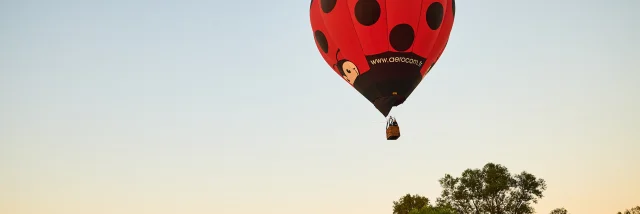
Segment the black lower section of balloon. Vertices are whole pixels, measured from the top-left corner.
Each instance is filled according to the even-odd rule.
[[[370,66],[370,70],[358,76],[354,83],[354,87],[364,96],[386,117],[394,106],[402,104],[410,95],[422,80],[422,76],[420,71],[426,60],[419,56],[412,53],[407,53],[388,52],[367,57]]]

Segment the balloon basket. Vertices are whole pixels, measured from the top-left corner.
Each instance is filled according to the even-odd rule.
[[[389,117],[389,119],[387,123],[386,132],[387,141],[388,140],[397,140],[400,136],[400,132],[399,127],[397,122],[394,117]]]
[[[397,126],[391,126],[387,127],[387,128],[386,132],[387,140],[396,140],[400,137],[400,133],[399,126],[395,125]]]

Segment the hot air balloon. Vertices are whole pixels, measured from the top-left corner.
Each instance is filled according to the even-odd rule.
[[[438,60],[447,45],[454,21],[455,0],[311,0],[310,20],[314,38],[318,51],[335,72],[373,104],[385,118],[389,116],[387,127],[387,140],[395,140],[401,137],[396,119],[388,115],[392,108],[405,102],[410,95]]]

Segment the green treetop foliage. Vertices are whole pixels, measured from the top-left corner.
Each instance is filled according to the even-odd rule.
[[[449,206],[432,206],[428,198],[426,197],[415,194],[415,195],[406,194],[397,201],[393,201],[393,206],[394,214],[457,214],[455,209]]]
[[[408,213],[410,214],[457,214],[455,209],[451,208],[453,207],[434,206],[428,205],[419,209],[415,209],[415,208]]]
[[[640,206],[635,206],[637,207],[634,207],[630,209],[625,210],[624,212],[619,212],[616,214],[640,214]]]
[[[413,195],[407,194],[406,195],[400,198],[399,201],[394,201],[393,204],[393,214],[409,214],[411,210],[416,209],[420,209],[428,205],[429,205],[429,199],[423,196],[417,195],[418,194]]]
[[[531,205],[537,203],[539,199],[543,197],[543,193],[546,188],[546,184],[544,180],[524,171],[518,174],[510,174],[507,168],[499,164],[488,163],[481,169],[466,169],[459,178],[447,174],[439,180],[442,190],[441,197],[437,199],[436,205],[431,205],[429,199],[423,196],[406,194],[397,201],[393,201],[393,214],[533,214],[534,210]],[[637,206],[616,214],[640,214],[640,206]],[[549,214],[569,214],[564,207],[552,210]]]
[[[568,211],[564,208],[557,208],[553,210],[549,213],[552,214],[568,214]]]
[[[452,207],[462,214],[533,214],[534,210],[531,204],[536,203],[539,198],[543,197],[543,192],[546,188],[545,180],[536,178],[533,174],[525,172],[518,174],[510,174],[507,168],[501,165],[492,163],[488,163],[481,169],[466,169],[459,178],[446,174],[439,182],[443,188],[441,196],[437,201],[439,205],[444,205]]]

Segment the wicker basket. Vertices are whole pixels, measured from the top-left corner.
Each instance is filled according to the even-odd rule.
[[[399,126],[388,126],[386,132],[387,140],[395,140],[399,138],[400,137],[400,133]]]

